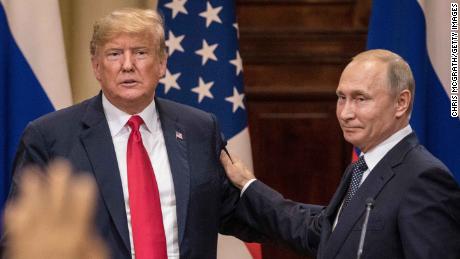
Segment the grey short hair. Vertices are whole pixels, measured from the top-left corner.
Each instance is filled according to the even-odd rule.
[[[371,60],[375,59],[384,63],[388,64],[387,71],[387,76],[390,88],[395,94],[399,93],[404,90],[408,89],[411,94],[411,100],[408,111],[410,115],[412,110],[414,101],[415,91],[415,81],[410,67],[406,61],[399,55],[388,50],[380,49],[371,50],[365,51],[353,57],[353,61],[367,60]]]

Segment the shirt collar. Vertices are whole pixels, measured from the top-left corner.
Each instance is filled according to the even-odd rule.
[[[369,172],[373,170],[373,169],[384,156],[395,146],[404,138],[408,135],[412,133],[412,127],[408,124],[407,126],[401,129],[379,144],[371,150],[365,153],[361,153],[361,155],[364,155],[364,159],[368,167]]]
[[[115,106],[108,100],[104,94],[102,96],[102,103],[105,115],[110,129],[111,135],[113,137],[121,133],[125,127],[131,115],[119,109]],[[153,99],[151,103],[141,112],[138,115],[143,119],[144,123],[141,127],[145,127],[146,131],[153,132],[159,127],[158,115],[156,109],[155,100]]]

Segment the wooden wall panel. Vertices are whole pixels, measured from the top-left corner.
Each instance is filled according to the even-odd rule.
[[[241,52],[245,53],[245,64],[266,63],[282,63],[286,64],[297,63],[346,63],[356,53],[361,51],[366,37],[366,31],[361,29],[354,31],[339,31],[337,30],[325,32],[291,31],[280,31],[268,32],[261,30],[252,30],[242,27],[240,29],[241,39],[240,37]]]
[[[353,16],[354,8],[353,1],[348,0],[326,1],[284,0],[286,1],[252,0],[238,0],[239,10],[238,17],[239,23],[252,29],[261,29],[266,31],[284,29],[299,29],[303,31],[308,30],[327,30],[332,27],[336,28],[342,28],[346,29],[350,27],[353,21],[349,18]]]
[[[334,101],[327,97],[322,97],[326,100],[308,101],[263,101],[251,103],[249,116],[253,141],[254,155],[254,159],[259,162],[255,164],[255,171],[261,173],[256,176],[261,180],[268,183],[274,188],[281,191],[288,198],[307,203],[327,204],[337,185],[339,180],[337,172],[342,170],[348,147],[341,141],[342,133],[335,119]],[[329,129],[329,134],[323,134],[324,129]]]
[[[284,92],[288,93],[305,94],[315,91],[323,92],[326,90],[330,93],[335,93],[335,85],[338,81],[342,66],[322,64],[285,65],[273,64],[258,64],[245,67],[245,81],[246,85],[251,85],[251,87],[247,87],[247,93],[250,99],[269,92],[273,94]],[[305,74],[311,75],[306,78]]]

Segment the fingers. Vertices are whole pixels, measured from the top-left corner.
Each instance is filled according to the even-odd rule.
[[[72,214],[65,208],[70,205],[68,205],[71,197],[69,190],[72,188],[71,183],[71,169],[70,165],[66,162],[62,160],[56,160],[49,166],[48,171],[48,188],[47,198],[49,203],[48,208],[51,213],[49,214],[58,218],[53,219],[57,221],[65,217]]]
[[[75,222],[82,228],[89,225],[92,219],[92,215],[95,205],[96,186],[93,180],[87,175],[72,175],[72,169],[70,164],[63,160],[56,160],[50,165],[48,170],[49,174],[49,180],[48,185],[49,192],[48,194],[50,214],[58,217],[55,221],[68,218],[70,218],[64,222]]]
[[[233,163],[231,159],[228,154],[222,151],[220,157],[221,162],[225,170],[227,177],[231,181],[233,185],[240,189],[242,189],[248,181],[255,178],[252,172],[248,170],[242,162],[237,157],[232,155]]]
[[[72,212],[71,216],[74,222],[78,224],[76,228],[81,229],[86,231],[90,231],[90,229],[87,229],[92,223],[95,206],[96,187],[94,182],[89,176],[83,175],[74,179],[70,193],[71,198],[69,201],[69,206]]]
[[[77,243],[82,241],[94,231],[91,229],[95,204],[96,187],[94,181],[87,175],[83,174],[77,175],[73,175],[71,165],[67,162],[63,160],[55,160],[50,166],[48,170],[49,174],[49,191],[48,195],[49,203],[49,215],[55,223],[60,225],[61,230],[66,230],[68,235],[72,235],[73,240]]]
[[[23,171],[23,175],[20,179],[17,199],[11,201],[5,210],[5,224],[8,235],[9,246],[6,252],[11,258],[23,259],[32,258],[108,258],[106,248],[103,242],[96,234],[92,226],[95,206],[96,186],[93,179],[89,175],[81,174],[73,174],[70,164],[62,160],[56,160],[47,169],[48,174],[44,174],[39,168],[28,168]]]
[[[223,166],[227,169],[232,163],[229,156],[228,155],[224,150],[222,150],[220,156],[220,160]]]
[[[7,203],[7,209],[5,209],[5,217],[4,219],[7,231],[17,232],[21,233],[22,229],[26,229],[33,226],[33,220],[30,219],[37,212],[42,212],[41,204],[46,201],[43,196],[42,192],[44,183],[41,177],[39,167],[27,167],[23,172],[19,180],[18,196],[14,201]]]
[[[84,256],[80,257],[82,258],[93,259],[102,259],[109,258],[109,253],[106,247],[104,242],[99,238],[95,238],[93,239],[87,240],[86,245],[84,248],[85,251],[83,251]]]
[[[221,162],[224,166],[225,167],[231,167],[232,165],[241,164],[242,164],[242,162],[237,156],[232,153],[230,153],[226,150],[222,150],[221,153],[220,158]]]

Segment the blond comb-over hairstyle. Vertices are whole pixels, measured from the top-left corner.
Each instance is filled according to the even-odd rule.
[[[157,56],[161,59],[165,58],[166,52],[164,25],[164,21],[161,15],[157,11],[148,9],[126,8],[116,10],[104,17],[103,17],[96,22],[93,27],[93,33],[90,45],[90,52],[92,56],[96,55],[98,49],[110,40],[119,34],[124,33],[138,35],[146,33],[150,33],[153,37],[154,43],[156,47]]]

